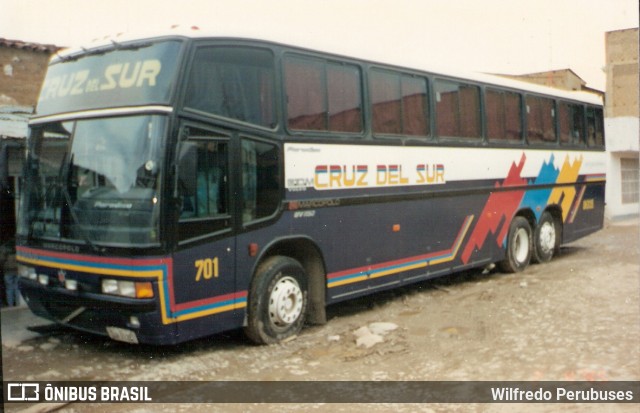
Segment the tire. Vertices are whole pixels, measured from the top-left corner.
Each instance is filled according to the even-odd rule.
[[[271,344],[280,342],[299,333],[304,324],[308,303],[307,275],[304,269],[298,261],[287,257],[275,256],[268,259],[260,265],[253,280],[249,293],[248,322],[244,333],[253,341],[258,344]]]
[[[560,236],[560,232],[558,224],[554,218],[549,212],[545,211],[542,215],[537,226],[535,228],[533,240],[533,253],[532,260],[536,263],[545,263],[550,261],[553,257],[559,246]]]
[[[508,233],[506,251],[506,256],[504,260],[498,263],[499,267],[503,272],[512,273],[520,272],[527,268],[530,262],[532,255],[532,231],[528,220],[520,216],[516,216],[511,223]]]

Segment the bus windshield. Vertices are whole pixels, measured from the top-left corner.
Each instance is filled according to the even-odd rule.
[[[162,146],[165,133],[166,117],[158,115],[141,115],[134,116],[50,123],[32,126],[29,162],[27,170],[25,190],[23,194],[24,212],[21,217],[20,234],[35,238],[62,239],[84,242],[90,245],[149,246],[159,243],[158,222],[160,194],[160,174],[162,163]]]
[[[62,57],[50,65],[39,98],[36,112],[38,117],[55,114],[116,107],[161,104],[169,104],[179,61],[178,57],[182,41],[173,41],[120,44],[113,44],[109,48],[90,50],[79,56]]]

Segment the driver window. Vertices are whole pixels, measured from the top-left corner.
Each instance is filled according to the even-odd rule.
[[[229,175],[228,170],[229,160],[229,145],[226,139],[214,139],[204,134],[189,130],[190,137],[180,144],[179,161],[178,191],[181,199],[180,221],[183,222],[180,239],[185,239],[217,231],[228,227],[229,210]],[[187,225],[191,222],[195,225]]]
[[[197,141],[195,142],[185,142],[183,149],[186,156],[181,161],[181,167],[180,182],[183,188],[183,206],[180,218],[188,218],[195,217],[200,218],[213,217],[229,213],[226,200],[227,194],[227,142]]]

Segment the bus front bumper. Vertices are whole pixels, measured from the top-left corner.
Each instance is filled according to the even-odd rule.
[[[162,325],[156,299],[151,298],[147,299],[138,299],[74,291],[69,291],[63,288],[42,287],[38,282],[20,278],[19,289],[30,309],[34,314],[62,325],[86,332],[110,337],[115,340],[132,343],[169,344],[175,342],[175,332],[172,326],[166,326]]]

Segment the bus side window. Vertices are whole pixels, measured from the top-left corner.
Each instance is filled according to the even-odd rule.
[[[246,139],[242,140],[242,197],[243,224],[271,216],[276,212],[280,204],[281,194],[279,151],[277,146],[263,142]]]
[[[589,147],[604,147],[604,133],[603,114],[602,110],[590,107],[586,110],[587,116],[587,143]]]
[[[185,98],[185,106],[190,109],[271,128],[276,127],[274,65],[272,53],[265,49],[242,47],[201,47],[196,52],[187,85],[187,94]]]
[[[555,104],[552,99],[534,96],[526,96],[527,120],[527,139],[530,144],[543,143],[551,143],[556,142],[555,119]]]
[[[227,196],[228,178],[228,144],[223,141],[188,141],[183,143],[181,148],[178,185],[182,201],[181,218],[208,218],[228,214]]]
[[[227,138],[207,131],[194,128],[185,128],[187,138],[180,143],[179,149],[177,191],[181,201],[178,231],[179,242],[188,242],[215,235],[232,228],[232,221],[230,211],[229,180],[229,142]]]
[[[363,129],[361,86],[361,77],[360,70],[357,66],[348,64],[329,62],[323,60],[297,56],[288,56],[283,60],[284,78],[286,95],[287,125],[289,129],[303,131],[327,131],[353,133],[360,133]]]
[[[429,135],[427,88],[427,83],[425,78],[381,70],[373,69],[370,73],[370,83],[373,132],[377,134],[420,136],[425,137]]]
[[[518,93],[491,89],[487,89],[485,95],[485,107],[487,131],[487,136],[490,142],[509,142],[514,143],[522,141],[521,98]]]
[[[479,87],[468,84],[446,80],[437,79],[434,88],[436,100],[436,127],[437,135],[442,138],[477,138],[482,138],[480,110],[480,91]]]
[[[565,102],[561,102],[559,107],[560,142],[563,144],[576,145],[578,146],[583,144],[584,136],[584,111],[582,105],[572,104]]]

